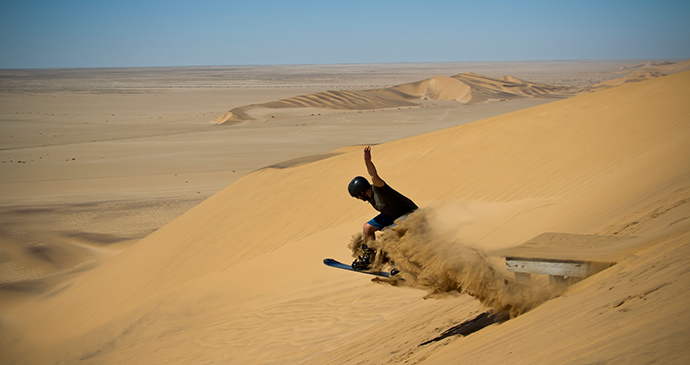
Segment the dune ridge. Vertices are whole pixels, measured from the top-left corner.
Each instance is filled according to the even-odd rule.
[[[599,83],[594,86],[594,88],[602,88],[619,86],[625,83],[634,82],[638,82],[660,77],[665,76],[665,74],[655,71],[633,71],[624,77],[610,80]]]
[[[690,186],[690,71],[588,94],[374,147],[373,155],[383,179],[423,206],[453,202],[443,215],[449,236],[485,250],[517,245],[547,231],[606,235],[632,225],[644,248],[635,249],[612,269],[572,287],[566,296],[546,302],[512,320],[465,338],[456,338],[420,349],[416,345],[439,334],[439,328],[463,321],[487,308],[461,294],[427,302],[419,291],[371,284],[362,277],[324,267],[320,260],[326,256],[347,257],[346,241],[372,213],[370,208],[348,197],[344,187],[352,176],[364,173],[360,149],[294,167],[264,169],[247,175],[109,261],[3,318],[4,330],[15,329],[16,334],[0,344],[0,353],[17,363],[76,362],[98,363],[157,362],[315,363],[402,362],[441,364],[473,357],[487,363],[507,362],[546,363],[553,359],[594,363],[624,352],[621,362],[639,356],[659,362],[689,358],[684,344],[690,323],[686,308],[690,280],[687,260],[690,208],[681,192]],[[675,323],[669,328],[659,327],[659,323]],[[440,261],[454,256],[434,255]],[[655,326],[646,330],[636,323]]]
[[[650,61],[646,61],[648,62],[639,63],[634,65],[628,66],[622,66],[617,69],[622,70],[635,70],[641,68],[653,67],[660,66],[666,66],[674,64],[673,62],[667,61],[662,62]]]
[[[272,102],[251,105],[235,108],[215,119],[213,123],[229,125],[261,119],[256,110],[264,108],[274,109],[283,108],[310,108],[344,110],[361,110],[416,106],[423,100],[449,100],[468,104],[528,98],[565,98],[584,91],[580,88],[533,83],[507,75],[501,78],[494,78],[469,72],[448,77],[440,75],[424,80],[378,89],[352,91],[346,90],[320,92],[315,94],[303,95]]]
[[[669,61],[659,62],[651,61],[640,63],[635,65],[619,67],[620,72],[624,73],[629,72],[635,72],[641,70],[647,72],[657,72],[666,75],[690,70],[690,60],[679,62],[673,62]]]
[[[624,73],[626,76],[601,82],[593,86],[592,85],[592,90],[597,90],[610,87],[615,87],[630,82],[638,82],[690,70],[690,60],[676,63],[668,61],[664,62],[657,62],[651,61],[631,66],[624,67],[620,67],[618,73]]]
[[[333,90],[298,96],[271,102],[241,106],[228,111],[214,120],[215,124],[228,125],[268,119],[265,109],[310,108],[325,110],[363,110],[418,106],[421,100],[448,100],[470,105],[472,104],[528,98],[566,98],[583,93],[596,91],[630,82],[637,82],[666,75],[690,70],[690,60],[677,63],[667,62],[658,63],[651,61],[631,66],[620,67],[618,73],[626,73],[624,77],[605,81],[589,87],[561,86],[530,82],[508,75],[498,78],[480,75],[470,72],[447,76],[439,75],[419,81],[397,85],[381,89],[361,90]]]

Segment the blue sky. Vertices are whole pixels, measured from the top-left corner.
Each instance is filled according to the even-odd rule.
[[[198,0],[191,1],[69,0],[0,0],[0,68],[116,67],[156,66],[353,63],[488,61],[493,60],[620,59],[634,58],[651,59],[690,58],[690,1],[641,0],[615,1],[599,0],[445,1],[367,0],[330,1]]]

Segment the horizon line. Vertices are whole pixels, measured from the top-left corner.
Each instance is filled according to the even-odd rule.
[[[90,70],[99,69],[103,70],[122,69],[137,69],[192,68],[255,67],[275,67],[298,66],[340,66],[373,65],[414,64],[442,64],[465,63],[475,63],[479,62],[496,63],[553,62],[582,61],[580,62],[593,61],[635,61],[644,60],[657,62],[662,61],[680,62],[688,59],[675,57],[667,58],[662,57],[654,58],[644,58],[584,58],[580,59],[576,58],[550,59],[516,60],[493,60],[449,61],[402,61],[380,62],[360,62],[324,63],[277,63],[273,64],[269,63],[245,64],[207,64],[185,65],[157,65],[135,66],[76,66],[54,67],[0,67],[2,71],[22,70],[27,71],[32,70],[36,71],[45,70]]]

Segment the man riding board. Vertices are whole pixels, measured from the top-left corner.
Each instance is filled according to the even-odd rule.
[[[364,244],[362,245],[363,251],[367,249],[366,243],[375,239],[375,232],[383,229],[394,224],[395,220],[408,214],[414,211],[418,208],[414,202],[387,185],[385,181],[381,179],[377,172],[376,168],[371,160],[371,147],[367,146],[364,150],[364,159],[367,170],[371,178],[372,183],[362,176],[358,176],[353,179],[348,186],[348,190],[351,196],[371,204],[374,209],[381,213],[364,224],[363,229]],[[370,264],[369,259],[359,265],[359,270],[367,268]],[[358,262],[356,260],[352,267]]]

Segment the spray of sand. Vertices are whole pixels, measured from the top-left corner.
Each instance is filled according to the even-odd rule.
[[[409,215],[406,219],[396,222],[395,226],[380,233],[376,240],[367,244],[378,251],[373,267],[377,269],[395,266],[409,285],[430,291],[428,297],[440,297],[445,294],[466,293],[478,299],[485,305],[497,311],[509,313],[513,317],[529,311],[544,302],[561,294],[566,288],[537,282],[527,283],[519,283],[489,260],[482,249],[461,240],[453,229],[448,229],[447,218],[439,217],[439,208],[423,208]],[[362,235],[358,234],[353,236],[350,246],[355,257],[361,253]]]

